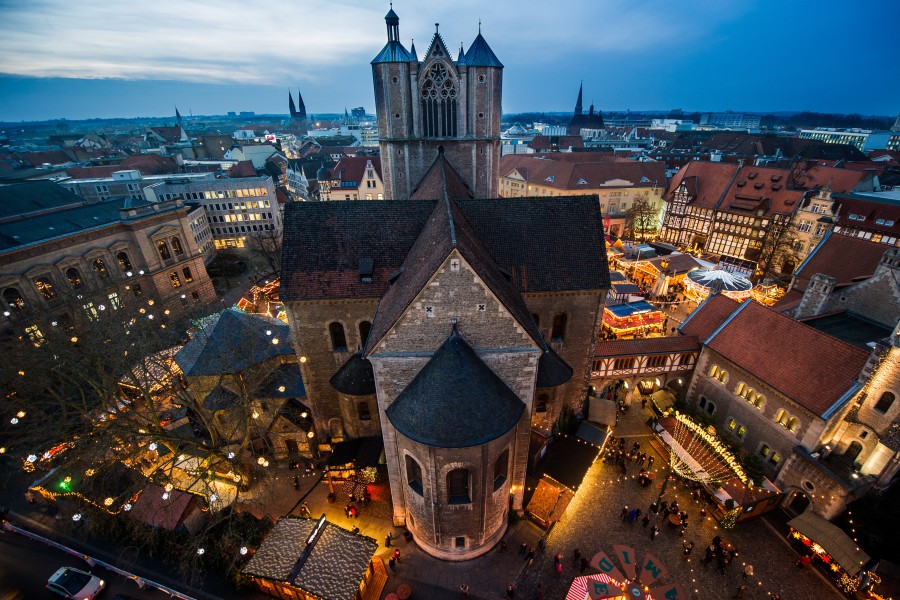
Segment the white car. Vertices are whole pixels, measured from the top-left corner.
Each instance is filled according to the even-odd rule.
[[[71,600],[92,600],[98,596],[105,587],[105,581],[87,572],[71,567],[61,567],[50,577],[46,586],[48,590]]]

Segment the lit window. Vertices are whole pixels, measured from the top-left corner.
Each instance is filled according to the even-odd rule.
[[[105,266],[104,261],[100,258],[98,258],[93,261],[93,268],[96,273],[100,279],[105,279],[109,277],[109,274]]]
[[[123,251],[116,254],[116,258],[122,271],[125,272],[132,270],[132,265],[128,255],[126,252]]]
[[[761,457],[766,458],[770,454],[771,450],[769,446],[765,444],[763,444],[758,453]]]
[[[879,399],[874,408],[877,411],[883,414],[887,412],[890,409],[894,402],[896,397],[892,392],[884,392]]]
[[[191,270],[189,267],[185,267],[182,269],[182,273],[184,277],[185,282],[189,283],[193,281],[193,278]]]
[[[494,469],[494,481],[493,490],[496,491],[500,489],[507,479],[509,456],[509,450],[505,449],[495,462]]]
[[[35,286],[45,300],[51,300],[55,299],[57,295],[53,286],[48,277],[40,277],[35,280]]]
[[[735,419],[731,418],[727,423],[727,427],[729,431],[734,431],[737,425]]]
[[[170,273],[170,279],[172,284],[174,288],[180,287],[182,284],[180,279],[178,273],[174,271]]]
[[[741,425],[739,425],[735,433],[738,438],[742,438],[746,435],[746,430],[745,426]]]
[[[74,289],[78,289],[82,287],[83,283],[81,276],[79,272],[76,268],[73,267],[66,270],[66,277],[70,285]]]

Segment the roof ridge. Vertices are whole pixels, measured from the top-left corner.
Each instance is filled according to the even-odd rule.
[[[857,346],[845,341],[821,330],[815,328],[803,321],[796,319],[778,311],[772,309],[761,304],[758,304],[761,308],[780,318],[785,319],[791,323],[795,323],[816,334],[823,335],[855,351],[860,351],[867,355],[870,353]],[[752,302],[751,298],[744,302]]]
[[[446,160],[442,151],[441,150],[439,158],[441,162],[440,170],[443,195],[443,200],[448,216],[448,222],[451,245],[454,249],[458,245],[457,241],[455,223],[454,218],[450,204],[450,200],[446,183],[446,174],[445,170]]]

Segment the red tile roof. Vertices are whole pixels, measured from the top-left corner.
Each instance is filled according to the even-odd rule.
[[[869,356],[868,352],[810,327],[748,299],[705,345],[731,362],[757,377],[773,388],[818,416],[822,416],[846,394],[856,382]]]
[[[351,156],[343,155],[338,163],[331,171],[331,178],[334,180],[339,180],[343,182],[351,182],[355,185],[342,185],[341,189],[358,189],[365,177],[366,169],[370,161],[379,179],[383,178],[382,177],[380,156]]]
[[[835,278],[838,286],[847,285],[871,277],[884,254],[891,247],[884,244],[873,242],[860,238],[847,236],[830,232],[810,254],[795,274],[792,290],[804,291],[811,277],[819,272]]]
[[[16,153],[16,157],[34,167],[41,167],[43,164],[58,165],[74,162],[73,157],[61,150],[51,150],[53,151],[30,152],[24,152]]]
[[[696,336],[702,343],[739,307],[739,303],[721,294],[709,297],[699,306],[689,316],[679,329],[682,334],[688,336]]]
[[[71,178],[76,179],[99,178],[111,177],[114,172],[122,170],[121,165],[108,165],[106,166],[95,166],[89,167],[77,166],[66,168],[66,172]]]
[[[739,169],[738,165],[697,161],[692,161],[679,170],[672,180],[665,197],[668,201],[683,182],[687,186],[688,194],[694,199],[690,202],[694,206],[711,210],[717,207],[728,191]]]
[[[473,196],[467,185],[443,154],[439,154],[411,195],[409,199],[418,200],[440,199],[444,197],[444,191],[452,199],[472,198]]]
[[[256,177],[257,173],[251,160],[244,160],[238,162],[228,170],[228,176],[232,178],[237,178]]]
[[[829,186],[833,192],[842,193],[849,193],[862,181],[875,174],[864,171],[816,165],[801,172],[797,177],[797,184],[805,189],[819,188]]]
[[[515,169],[526,178],[528,182],[545,187],[563,190],[590,190],[607,186],[618,187],[611,182],[623,180],[622,186],[643,188],[644,187],[663,186],[666,179],[664,164],[657,162],[612,162],[606,161],[600,162],[587,157],[582,163],[571,159],[564,161],[546,158],[539,158],[529,155],[507,155],[501,158],[500,173],[505,176]]]
[[[598,340],[595,349],[594,358],[624,356],[641,356],[653,354],[661,354],[695,352],[699,352],[701,348],[700,341],[697,336],[682,336],[645,338],[630,340],[616,340],[610,341]]]
[[[181,126],[175,125],[177,126],[161,127],[153,127],[149,129],[163,139],[164,143],[171,144],[181,141],[183,132]]]
[[[118,170],[135,169],[140,170],[143,175],[174,174],[179,172],[178,165],[174,157],[167,157],[154,154],[143,154],[126,157],[120,164]]]
[[[880,199],[874,196],[833,194],[832,198],[839,206],[837,225],[883,233],[895,238],[900,237],[900,204],[896,200]],[[850,219],[850,215],[856,215],[856,219]],[[858,217],[865,217],[861,222]]]
[[[726,211],[754,212],[762,207],[766,216],[770,216],[774,214],[792,214],[804,194],[801,190],[787,189],[790,178],[790,171],[786,169],[755,167],[741,167],[718,209]]]

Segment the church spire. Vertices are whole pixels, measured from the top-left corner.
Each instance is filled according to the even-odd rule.
[[[301,93],[298,87],[297,110],[296,116],[301,119],[307,119],[307,113],[304,101]]]
[[[290,118],[292,119],[296,118],[297,114],[296,107],[291,93],[289,89],[289,110]]]
[[[387,28],[388,42],[399,42],[399,16],[394,12],[391,2],[391,7],[385,18],[386,26]]]
[[[175,108],[175,112],[176,120],[177,125],[180,126],[182,125],[182,117],[179,112],[176,104]]]
[[[583,82],[579,85],[579,90],[574,112],[575,115],[583,115]]]

